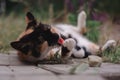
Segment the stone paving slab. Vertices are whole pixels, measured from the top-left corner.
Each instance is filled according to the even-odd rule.
[[[0,53],[0,66],[6,66],[4,65],[9,66],[9,65],[14,66],[24,66],[29,65],[22,62],[18,59],[18,57],[16,53],[6,54],[4,54]]]
[[[41,68],[34,65],[29,65],[24,63],[20,61],[19,60],[16,54],[14,53],[11,54],[0,54],[0,80],[27,80],[25,79],[32,80],[39,80],[43,79],[44,80],[49,80],[47,79],[52,80],[106,80],[108,77],[108,80],[112,80],[116,79],[114,80],[119,80],[120,78],[120,64],[107,63],[103,63],[101,67],[89,67],[85,70],[82,71],[82,73],[79,69],[75,75],[71,75],[65,74],[67,75],[61,74],[63,75],[57,75],[53,73],[52,72]],[[70,70],[72,67],[81,62],[78,59],[77,62],[73,64],[58,64],[50,65],[47,64],[44,66],[51,67],[54,69],[56,69],[66,71]],[[112,79],[113,77],[114,79]]]
[[[52,75],[54,74],[50,72],[43,69],[39,68],[35,66],[10,66],[10,68],[14,74],[15,73],[17,75],[30,75],[28,76],[35,75],[40,75],[38,76],[47,75]]]
[[[25,66],[28,65],[24,63],[19,60],[17,54],[12,53],[10,54],[9,55],[9,64],[12,66]]]
[[[38,80],[42,79],[46,80],[50,79],[48,80],[57,80],[57,78],[54,74],[50,72],[39,68],[34,66],[0,66],[0,80],[27,80],[25,79],[32,80]]]
[[[96,75],[97,74],[106,76],[104,75],[108,76],[109,75],[119,75],[120,77],[120,64],[106,63],[102,63],[102,66],[100,67],[89,67],[84,70],[81,71],[81,69],[77,69],[76,75],[77,74],[87,74]],[[45,65],[45,66],[54,68],[60,70],[68,71],[74,66],[72,65]],[[84,67],[84,66],[83,65],[83,67]]]
[[[7,74],[11,73],[11,71],[9,67],[7,66],[0,66],[0,75],[4,74],[2,75]]]
[[[98,75],[63,75],[58,77],[60,78],[58,79],[63,80],[106,80],[104,78]]]
[[[12,72],[8,66],[0,66],[0,80],[13,80],[12,75],[13,77]]]
[[[72,64],[63,64],[51,65],[46,65],[48,64],[42,66],[44,66],[51,67],[56,69],[63,70],[67,71],[71,69],[73,66]]]
[[[45,75],[41,76],[37,75],[33,75],[29,76],[30,75],[26,76],[22,76],[18,75],[19,76],[14,76],[17,78],[13,80],[59,80],[58,77],[49,75]]]
[[[3,54],[0,53],[0,63],[1,67],[3,65],[9,65],[9,55]]]
[[[101,67],[89,67],[89,69],[88,69],[84,72],[82,73],[87,74],[100,74],[104,75],[108,74],[108,75],[112,74],[112,75],[116,74],[120,75],[120,64],[107,63],[103,63]]]

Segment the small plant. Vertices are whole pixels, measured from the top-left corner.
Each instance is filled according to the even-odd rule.
[[[78,64],[74,66],[69,70],[69,74],[75,74],[79,72],[80,73],[81,73],[87,70],[89,66],[88,64],[84,63],[80,64]]]

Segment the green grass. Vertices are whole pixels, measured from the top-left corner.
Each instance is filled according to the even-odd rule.
[[[7,53],[7,51],[11,49],[10,44],[10,42],[16,40],[16,39],[18,36],[24,29],[26,25],[25,26],[24,18],[13,17],[12,14],[11,16],[5,17],[1,17],[0,20],[0,52],[3,53]]]
[[[87,33],[86,37],[90,40],[96,43],[98,42],[99,37],[100,33],[99,30],[100,22],[96,21],[87,21]]]

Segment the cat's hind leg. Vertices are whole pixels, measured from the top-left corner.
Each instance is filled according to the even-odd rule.
[[[81,11],[78,15],[77,26],[78,29],[81,35],[82,33],[83,35],[87,33],[86,25],[86,21],[87,15],[85,11]]]
[[[109,50],[113,48],[117,45],[117,42],[114,40],[108,40],[101,48],[101,50],[102,52],[109,49]]]

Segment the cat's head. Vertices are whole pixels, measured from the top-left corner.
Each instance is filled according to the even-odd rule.
[[[25,54],[28,54],[30,51],[34,57],[39,57],[40,55],[41,52],[42,54],[41,50],[41,48],[44,47],[44,43],[46,42],[47,43],[46,46],[47,44],[46,49],[45,47],[44,50],[42,50],[43,51],[45,51],[47,48],[48,47],[54,46],[60,44],[62,44],[61,39],[61,37],[60,37],[58,32],[50,25],[41,23],[40,23],[34,28],[33,32],[30,33],[26,35],[21,37],[20,40],[12,42],[11,41],[11,46],[15,49]]]
[[[49,46],[53,46],[57,44],[58,44],[60,38],[59,33],[55,30],[56,29],[51,26],[51,25],[40,23],[39,23],[32,33],[35,37],[36,35],[36,39],[37,37],[39,41],[41,38],[44,39],[45,42],[46,40]],[[40,38],[40,39],[39,40],[39,38]]]

